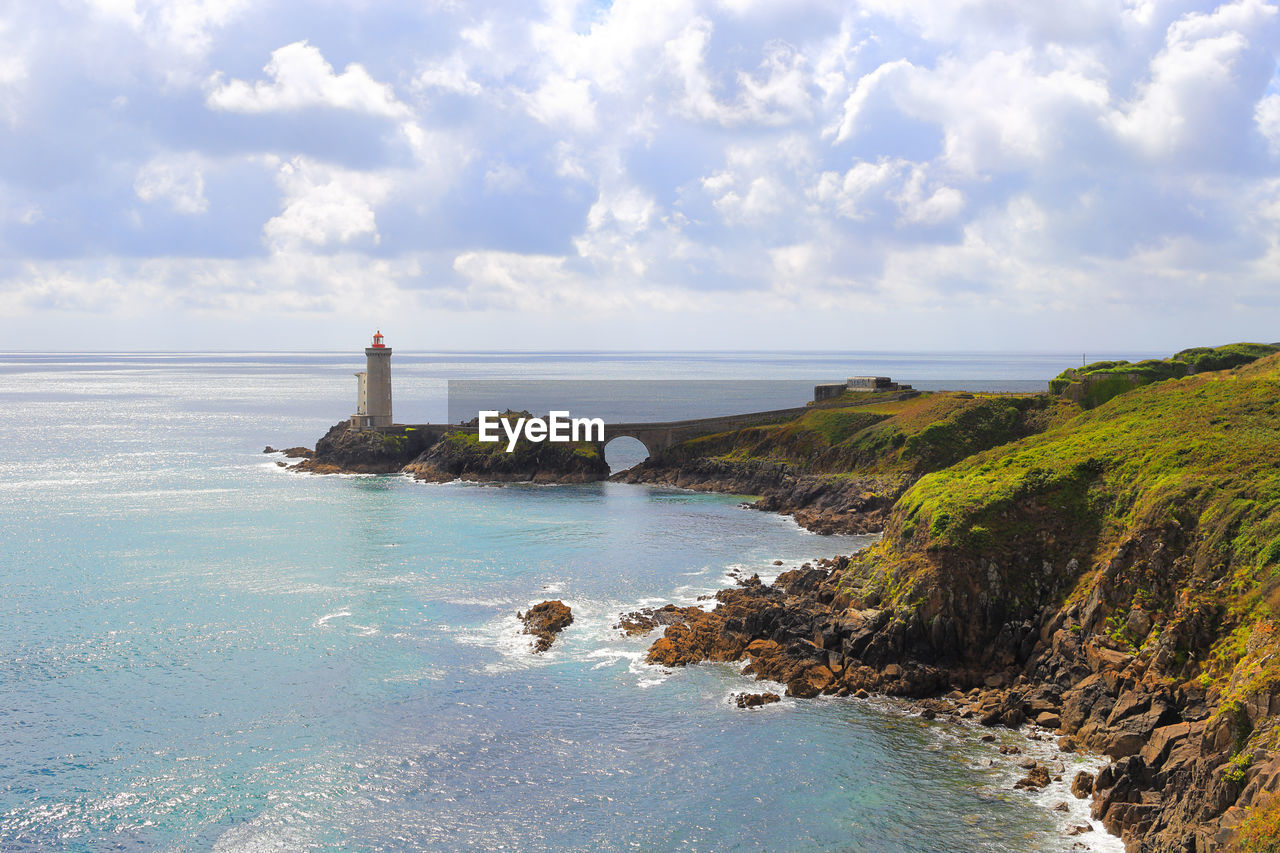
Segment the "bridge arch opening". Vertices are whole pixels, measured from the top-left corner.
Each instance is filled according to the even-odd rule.
[[[643,442],[631,436],[617,436],[606,442],[604,449],[606,462],[609,466],[611,474],[630,468],[646,460],[650,454],[648,449]]]

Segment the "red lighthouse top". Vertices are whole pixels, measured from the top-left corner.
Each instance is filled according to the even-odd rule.
[[[384,338],[379,329],[373,337],[372,348],[385,348]]]

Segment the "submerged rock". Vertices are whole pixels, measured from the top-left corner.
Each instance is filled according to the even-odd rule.
[[[534,636],[533,650],[538,653],[548,650],[559,633],[573,622],[572,610],[560,600],[548,600],[534,606],[524,613],[517,613],[517,618],[524,622],[524,633]]]

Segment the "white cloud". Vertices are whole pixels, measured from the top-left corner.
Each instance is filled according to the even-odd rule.
[[[199,157],[189,155],[163,155],[153,159],[139,169],[134,181],[134,191],[139,198],[146,202],[167,201],[174,211],[186,214],[197,214],[206,212],[208,203],[204,195],[204,180]]]
[[[337,75],[318,49],[302,40],[274,50],[264,70],[272,81],[251,84],[237,79],[222,84],[219,76],[214,76],[212,89],[207,96],[207,103],[211,108],[235,112],[254,113],[293,110],[321,106],[401,119],[409,114],[408,108],[397,99],[391,87],[373,79],[362,65],[353,62]]]
[[[285,207],[281,213],[267,222],[263,230],[264,239],[276,250],[294,250],[307,246],[323,247],[335,244],[348,244],[361,237],[375,244],[379,242],[374,206],[386,198],[392,188],[392,179],[382,175],[349,171],[300,158],[279,165],[277,180],[285,195]]]
[[[1262,99],[1257,105],[1255,112],[1255,120],[1259,130],[1268,141],[1273,152],[1280,155],[1280,94],[1272,94]]]
[[[483,92],[483,87],[477,82],[470,78],[468,66],[459,55],[455,54],[441,62],[429,64],[416,78],[417,85],[427,89],[435,88],[461,95],[478,96]]]
[[[830,171],[822,173],[817,182],[809,191],[810,197],[822,204],[831,206],[838,215],[853,220],[866,220],[870,214],[870,204],[885,196],[894,183],[901,180],[901,175],[908,164],[904,160],[883,158],[875,163],[865,162],[857,163],[843,174]]]
[[[473,311],[590,309],[601,317],[631,317],[646,306],[674,325],[673,306],[773,313],[882,309],[900,303],[920,312],[972,308],[998,321],[1080,298],[1142,313],[1158,281],[1161,301],[1197,305],[1210,278],[1231,304],[1258,304],[1279,287],[1280,95],[1276,94],[1276,0],[1135,0],[1042,4],[994,0],[801,2],[782,8],[765,0],[553,0],[498,9],[443,0],[412,6],[432,33],[428,42],[386,33],[400,21],[375,4],[309,6],[308,44],[285,21],[241,0],[85,0],[0,11],[0,121],[21,122],[0,187],[9,254],[1,259],[0,303],[32,311],[143,304],[144,298],[180,310],[350,311],[360,297],[413,308],[429,287],[431,304]],[[155,210],[190,214],[167,221],[163,241],[180,231],[184,253],[206,244],[218,258],[171,259],[157,231],[149,262],[120,261],[153,235],[120,222],[119,198],[132,194]],[[372,128],[335,138],[303,137],[289,112],[342,109],[346,121],[370,121],[380,143],[374,152],[355,149]],[[72,246],[86,214],[103,222],[88,261],[24,265],[26,245]],[[207,215],[216,166],[218,199],[257,218],[244,230]],[[267,161],[280,201],[265,212],[253,168]],[[263,74],[229,78],[263,44],[276,47]],[[281,113],[272,122],[227,121],[229,113]],[[159,157],[138,169],[139,151],[190,151]],[[236,23],[251,11],[256,31],[242,34]],[[239,239],[242,258],[222,258]],[[508,227],[527,214],[533,228]]]
[[[573,79],[563,76],[556,76],[547,79],[534,91],[525,96],[525,100],[530,115],[544,124],[552,126],[566,126],[578,132],[588,132],[596,127],[595,105],[589,81],[581,79]]]
[[[1150,62],[1150,77],[1131,106],[1112,115],[1112,122],[1120,134],[1149,155],[1162,156],[1211,140],[1211,144],[1218,144],[1213,128],[1231,124],[1230,112],[1239,98],[1237,92],[1241,64],[1251,46],[1251,38],[1273,22],[1278,8],[1259,0],[1243,0],[1223,5],[1210,14],[1190,13],[1168,27],[1165,46]]]
[[[900,192],[893,196],[899,207],[903,222],[921,225],[936,225],[955,219],[963,209],[965,202],[963,192],[948,186],[929,187],[925,169],[917,166],[911,172]]]
[[[867,109],[880,98],[904,115],[920,121],[937,123],[943,132],[944,158],[953,169],[969,173],[1015,169],[1044,160],[1063,148],[1068,140],[1090,132],[1090,122],[1096,125],[1110,97],[1106,82],[1098,76],[1101,72],[1079,56],[1061,50],[1043,56],[1025,48],[1015,53],[991,52],[969,63],[946,57],[933,69],[919,67],[904,59],[887,62],[860,78],[845,104],[839,122],[831,128],[837,143],[847,141],[857,132],[868,129]]]

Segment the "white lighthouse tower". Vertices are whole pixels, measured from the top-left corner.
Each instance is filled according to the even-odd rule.
[[[357,409],[351,418],[351,428],[356,429],[391,426],[393,422],[390,365],[391,349],[385,345],[383,337],[379,330],[373,337],[372,345],[365,349],[367,360],[366,371],[356,373],[357,383]]]

